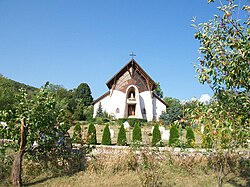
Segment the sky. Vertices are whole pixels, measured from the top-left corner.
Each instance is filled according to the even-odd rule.
[[[133,52],[137,55],[134,58],[153,80],[160,83],[164,96],[177,98],[181,100],[187,100],[194,97],[199,98],[204,94],[212,95],[212,91],[207,85],[203,85],[198,82],[193,64],[199,56],[198,50],[199,42],[193,38],[195,30],[191,25],[191,21],[195,15],[198,23],[208,21],[216,13],[218,4],[208,4],[206,0],[178,0],[173,1],[161,0],[36,0],[22,0],[0,0],[0,74],[13,80],[39,88],[47,82],[63,86],[68,89],[76,88],[80,83],[85,82],[91,87],[92,95],[95,99],[109,90],[105,83],[126,64],[131,60],[129,53]]]

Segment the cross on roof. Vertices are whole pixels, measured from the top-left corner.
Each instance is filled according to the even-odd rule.
[[[133,57],[132,58],[133,60],[136,55],[135,55],[133,51],[129,56]]]

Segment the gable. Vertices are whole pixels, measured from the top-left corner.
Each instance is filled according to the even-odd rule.
[[[155,83],[149,76],[139,65],[133,58],[128,64],[127,64],[115,75],[106,83],[109,89],[122,91],[124,94],[128,86],[133,85],[137,86],[139,92],[147,91],[151,91],[155,89],[156,85]]]

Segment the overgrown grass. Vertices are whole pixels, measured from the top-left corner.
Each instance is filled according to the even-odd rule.
[[[205,186],[209,187],[216,186],[217,182],[217,177],[212,166],[210,167],[211,161],[209,156],[199,155],[176,154],[169,152],[160,152],[157,150],[153,151],[146,148],[135,150],[131,149],[115,154],[111,152],[90,157],[82,171],[69,173],[67,169],[68,165],[67,164],[62,167],[50,167],[46,169],[44,167],[41,163],[30,162],[24,161],[24,168],[23,175],[25,186],[46,186],[50,187],[57,186],[92,187],[97,186],[126,186],[130,187],[147,186],[188,186]],[[247,169],[249,166],[249,159],[244,166],[237,167],[236,172],[230,172],[225,179],[224,186],[249,186],[249,173]],[[245,168],[244,172],[240,171]],[[77,165],[72,166],[77,168]]]

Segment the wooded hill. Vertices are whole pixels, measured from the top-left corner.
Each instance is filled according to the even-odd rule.
[[[46,85],[47,90],[52,94],[55,99],[57,103],[57,109],[64,109],[68,116],[74,120],[91,120],[93,111],[92,103],[93,99],[90,88],[87,83],[81,83],[78,87],[71,90],[67,90],[62,86],[52,84],[48,82],[44,85]],[[27,90],[28,94],[32,97],[39,89],[7,78],[0,74],[0,110],[11,110],[15,111],[15,107],[19,104],[16,96],[20,93],[19,89],[23,88]]]
[[[37,88],[21,83],[15,81],[7,78],[2,75],[0,75],[0,110],[12,110],[17,103],[18,102],[16,96],[19,92],[19,89],[23,88],[27,90],[27,92],[32,94],[33,93],[38,90]]]

